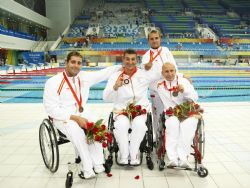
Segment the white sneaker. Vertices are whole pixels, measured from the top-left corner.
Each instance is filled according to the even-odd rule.
[[[180,160],[180,162],[179,167],[184,168],[191,168],[191,164],[187,161],[184,161]]]
[[[86,179],[90,179],[95,177],[96,176],[94,172],[92,171],[93,172],[85,171],[84,172],[84,178]]]
[[[128,159],[126,158],[122,159],[121,158],[118,162],[119,164],[126,165],[128,164]]]
[[[177,166],[178,162],[174,160],[170,160],[167,164],[167,167],[177,167],[178,165]]]
[[[99,174],[100,173],[104,172],[105,170],[105,169],[103,165],[98,165],[94,166],[94,169],[95,173]]]
[[[141,162],[137,159],[132,160],[130,161],[130,165],[139,165],[140,163]]]

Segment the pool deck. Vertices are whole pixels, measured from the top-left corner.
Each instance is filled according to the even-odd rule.
[[[97,175],[96,178],[89,180],[83,180],[75,176],[73,187],[104,188],[149,188],[153,187],[162,188],[172,187],[199,188],[212,188],[216,187],[223,188],[227,188],[250,187],[250,123],[249,119],[250,115],[250,102],[214,102],[210,103],[200,103],[205,110],[204,117],[206,134],[205,157],[203,162],[209,171],[209,175],[205,178],[198,177],[196,173],[192,172],[166,169],[162,172],[158,171],[155,160],[154,161],[156,167],[151,171],[146,168],[145,160],[141,167],[129,168],[119,167],[115,164],[112,169],[113,177],[108,177],[104,174]],[[67,162],[73,161],[74,155],[72,144],[66,144],[59,147],[60,153],[60,165],[58,171],[54,174],[50,173],[45,167],[41,156],[38,138],[38,132],[39,126],[46,114],[41,103],[35,104],[2,104],[0,106],[0,160],[0,187],[14,188],[19,187],[27,188],[32,187],[40,188],[49,187],[64,187],[67,170]],[[111,110],[111,104],[89,104],[88,107],[92,109],[100,117],[107,119],[108,115]],[[139,174],[139,179],[133,178]]]

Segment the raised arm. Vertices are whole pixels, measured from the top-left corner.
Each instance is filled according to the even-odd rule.
[[[122,81],[116,78],[118,77],[114,75],[110,77],[106,86],[106,87],[103,92],[103,97],[104,101],[108,102],[112,102],[116,99],[118,95],[118,91],[119,87],[123,86],[122,85]]]
[[[113,66],[103,69],[99,71],[88,72],[82,73],[85,74],[85,78],[86,78],[90,85],[91,88],[91,86],[103,81],[107,80],[110,76],[111,75],[116,72],[120,70],[121,69],[121,65],[117,65]]]

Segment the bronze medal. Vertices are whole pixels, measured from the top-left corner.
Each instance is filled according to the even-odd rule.
[[[124,79],[124,84],[129,84],[129,79]]]
[[[178,91],[175,91],[171,94],[175,97],[179,96],[178,95]]]
[[[82,113],[84,109],[81,105],[79,108],[79,112]]]

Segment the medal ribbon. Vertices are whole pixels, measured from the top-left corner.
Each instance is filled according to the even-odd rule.
[[[75,91],[73,89],[64,71],[63,74],[64,78],[68,85],[70,89],[72,94],[73,94],[73,96],[75,99],[80,109],[81,106],[82,108],[82,102],[81,89],[81,85],[79,77],[78,80],[79,87],[80,97],[80,101],[78,98]]]
[[[172,88],[167,88],[167,84],[165,80],[163,82],[164,88],[169,91],[172,92],[170,91],[175,91],[178,85],[178,75],[177,78],[177,85],[172,87]],[[170,87],[171,87],[171,81],[170,83]]]
[[[153,58],[154,52],[150,50],[150,62],[152,63],[160,54],[162,50],[162,47]]]
[[[137,67],[135,67],[135,68],[132,72],[128,79],[130,80],[133,75],[137,72]],[[123,79],[125,73],[125,69],[123,67],[123,72],[119,75],[120,76],[118,77]]]

